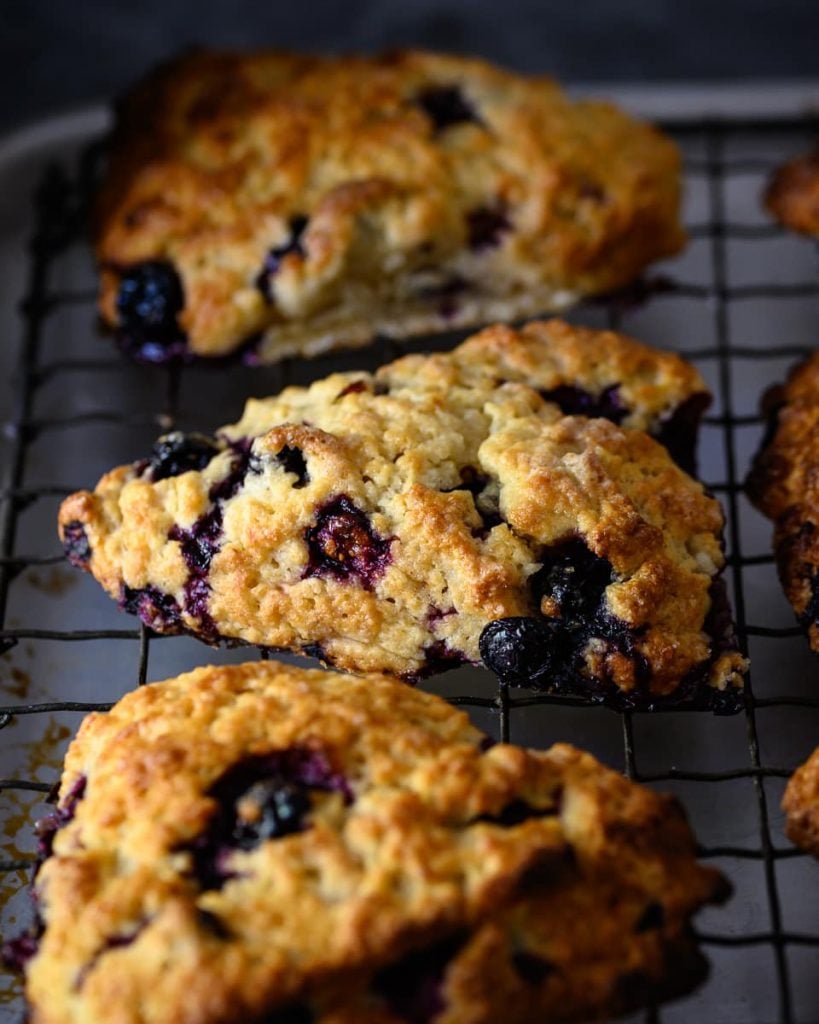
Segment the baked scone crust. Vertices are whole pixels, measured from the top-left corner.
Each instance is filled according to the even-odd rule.
[[[568,611],[549,597],[548,561],[578,558],[596,565],[599,593],[582,596],[601,621],[577,647],[577,668],[543,682],[548,687],[586,690],[599,698],[646,704],[667,696],[710,699],[737,692],[744,666],[730,636],[730,619],[718,598],[723,517],[718,503],[674,464],[665,449],[641,430],[625,429],[602,417],[564,416],[557,405],[542,398],[568,377],[594,395],[605,381],[619,380],[624,404],[635,403],[623,422],[659,427],[678,399],[700,389],[699,378],[677,357],[652,352],[626,339],[546,322],[518,331],[500,327],[485,331],[450,354],[406,357],[370,373],[335,374],[306,388],[289,388],[276,398],[249,401],[241,421],[219,432],[215,453],[203,469],[157,479],[151,461],[119,467],[103,477],[94,492],[81,491],[65,500],[60,512],[60,533],[72,561],[91,572],[112,596],[159,632],[190,631],[209,641],[228,640],[310,653],[339,668],[415,677],[465,662],[480,663],[480,632],[493,620],[544,614],[569,629]],[[584,587],[584,570],[573,563],[563,568]],[[82,559],[71,556],[77,534],[87,546]]]
[[[799,767],[790,778],[782,802],[782,807],[787,816],[786,833],[793,843],[819,858],[819,748],[817,748],[804,764]]]
[[[774,522],[774,546],[779,574],[785,593],[808,636],[812,649],[819,652],[819,351],[792,370],[784,386],[769,391],[763,403],[770,417],[771,429],[754,461],[747,485],[749,495],[760,510]]]
[[[570,100],[552,80],[519,76],[474,59],[420,52],[394,52],[378,57],[325,58],[268,52],[249,54],[199,52],[180,58],[151,75],[120,105],[107,176],[96,209],[96,253],[101,272],[100,311],[105,322],[127,334],[126,345],[150,359],[226,356],[251,342],[251,358],[265,362],[366,343],[378,332],[396,337],[525,317],[566,307],[583,295],[608,291],[630,283],[650,261],[676,254],[685,239],[679,223],[680,158],[673,142],[606,103]],[[145,263],[177,273],[184,300],[176,331],[143,346],[117,305],[122,277]]]
[[[797,157],[780,167],[772,177],[765,194],[765,204],[772,215],[784,225],[795,231],[814,236],[819,234],[819,148],[808,154]]]
[[[44,928],[37,953],[26,968],[32,1024],[144,1024],[231,1024],[236,1021],[395,1021],[382,970],[409,953],[454,940],[458,947],[441,980],[445,1012],[434,1016],[435,1024],[494,1021],[507,1005],[514,1021],[537,1020],[554,1006],[561,1021],[617,1007],[649,988],[692,981],[689,918],[699,907],[727,895],[720,873],[696,864],[694,839],[676,802],[628,782],[587,755],[561,744],[544,753],[486,741],[462,713],[438,698],[381,677],[350,678],[270,662],[201,669],[129,694],[108,713],[88,716],[67,755],[60,793],[63,816],[35,883]],[[202,882],[193,850],[220,810],[219,784],[239,765],[303,750],[332,770],[335,792],[314,793],[300,829],[237,850],[228,836],[220,854],[221,885]]]

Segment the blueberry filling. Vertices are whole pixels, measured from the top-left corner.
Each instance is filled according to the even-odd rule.
[[[283,258],[292,253],[302,257],[305,255],[302,241],[302,237],[309,220],[301,214],[292,218],[289,223],[290,238],[279,246],[270,249],[264,260],[262,268],[255,281],[256,286],[268,304],[273,301],[271,282],[273,277],[280,271]]]
[[[220,550],[223,528],[223,502],[234,496],[243,483],[250,466],[251,458],[249,446],[246,442],[237,442],[233,445],[234,453],[233,462],[229,472],[222,480],[212,485],[208,496],[213,505],[187,530],[176,525],[169,530],[168,538],[177,541],[180,545],[184,560],[189,570],[189,576],[184,586],[185,611],[199,619],[199,633],[205,639],[214,642],[219,638],[218,630],[209,610],[210,587],[207,578],[213,557]]]
[[[199,434],[186,434],[176,431],[159,438],[153,447],[148,464],[153,482],[177,476],[186,472],[203,469],[220,451],[219,447],[212,439]]]
[[[55,834],[72,821],[75,815],[77,806],[85,794],[87,779],[82,774],[73,784],[60,804],[49,814],[35,823],[34,831],[37,838],[37,859],[39,863],[51,856]]]
[[[505,210],[502,206],[493,208],[489,207],[479,207],[469,212],[466,217],[468,242],[469,248],[475,251],[496,247],[500,244],[502,234],[511,227]]]
[[[164,261],[147,261],[129,268],[122,275],[116,304],[120,325],[125,329],[132,343],[141,349],[145,358],[163,359],[168,349],[184,345],[184,337],[178,325],[177,318],[184,306],[184,295],[181,280],[171,263]]]
[[[530,580],[533,601],[540,614],[536,617],[513,617],[496,620],[485,627],[480,637],[480,652],[485,663],[505,684],[561,692],[592,689],[599,697],[601,688],[611,682],[607,679],[589,681],[585,676],[585,652],[590,641],[630,660],[633,666],[635,685],[647,684],[650,672],[646,660],[635,648],[636,633],[624,622],[611,615],[606,607],[605,590],[615,579],[610,562],[592,553],[580,539],[572,539],[545,553],[542,567]]]
[[[437,639],[424,648],[424,666],[421,674],[425,676],[433,675],[444,672],[462,665],[465,660],[463,653],[450,647],[446,640]]]
[[[318,510],[315,525],[308,528],[305,535],[308,551],[308,563],[303,577],[326,576],[344,581],[354,579],[370,591],[384,572],[391,559],[390,552],[392,538],[381,538],[374,531],[367,515],[344,494],[332,499]]]
[[[27,932],[4,942],[0,948],[0,962],[4,963],[11,971],[22,972],[27,964],[36,954],[39,948],[39,934]]]
[[[407,1024],[429,1024],[446,1006],[443,991],[444,977],[448,966],[466,941],[466,936],[458,935],[426,949],[410,953],[397,962],[380,971],[373,981],[373,989],[386,1003],[390,1011]]]
[[[416,95],[415,101],[432,121],[435,131],[440,132],[455,124],[471,122],[480,125],[481,121],[472,105],[457,85],[445,86],[433,86],[425,88]]]
[[[312,807],[311,790],[341,793],[346,804],[352,802],[352,793],[346,779],[333,771],[322,752],[294,747],[288,750],[250,756],[227,770],[207,792],[218,805],[205,832],[187,847],[192,856],[194,873],[202,889],[219,889],[233,875],[225,863],[232,850],[253,850],[264,842],[302,831],[308,827],[307,817]]]
[[[539,392],[544,400],[557,404],[565,415],[580,415],[592,418],[606,418],[617,424],[621,423],[629,411],[622,403],[619,384],[612,385],[603,390],[598,396],[573,385],[564,384],[551,389]]]
[[[181,630],[181,610],[176,600],[170,595],[163,593],[153,586],[141,588],[131,588],[124,584],[120,588],[119,607],[128,613],[137,615],[145,625],[159,633],[175,633]]]
[[[663,907],[660,903],[654,902],[650,902],[646,907],[634,927],[635,932],[640,933],[650,930],[661,928],[665,921],[665,912]]]
[[[670,415],[660,425],[655,434],[656,439],[663,445],[680,468],[692,475],[696,474],[696,448],[699,424],[705,411],[710,404],[710,396],[705,393],[697,393],[690,396],[677,406]]]
[[[556,967],[548,961],[531,953],[521,951],[513,954],[512,959],[512,964],[516,972],[528,985],[536,986],[541,984],[554,973]]]
[[[79,521],[72,521],[63,526],[63,549],[66,557],[70,564],[77,568],[83,569],[87,566],[91,556],[91,547],[83,524]]]

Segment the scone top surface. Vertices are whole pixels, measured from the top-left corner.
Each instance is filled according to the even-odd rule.
[[[611,290],[629,282],[651,261],[677,252],[684,238],[679,224],[679,155],[673,143],[605,103],[570,101],[550,79],[520,77],[477,60],[410,51],[378,57],[324,58],[265,53],[247,55],[199,53],[178,60],[148,78],[123,104],[97,216],[97,254],[102,272],[101,311],[106,322],[122,329],[130,346],[152,360],[179,355],[222,356],[253,340],[255,357],[265,361],[368,341],[377,332],[402,336],[541,313],[563,307],[581,295]]]
[[[130,693],[108,713],[89,716],[67,754],[54,835],[35,883],[45,934],[26,974],[33,1024],[143,1024],[223,1024],[314,1019],[310,1014],[292,1017],[294,1001],[353,999],[377,971],[419,948],[474,935],[450,969],[447,997],[474,1006],[481,975],[530,947],[524,978],[531,976],[537,956],[552,957],[563,980],[542,989],[547,1002],[578,978],[597,979],[595,997],[613,1005],[619,974],[639,965],[659,980],[675,971],[664,955],[687,945],[687,919],[698,906],[721,895],[720,875],[695,864],[693,838],[675,802],[635,786],[578,751],[563,746],[544,753],[488,743],[463,714],[438,698],[380,677],[352,678],[257,661],[246,665],[206,668]],[[556,914],[584,909],[582,880],[602,897],[598,928],[610,926],[609,913],[628,925],[621,949],[604,955],[597,972],[567,954],[566,936],[550,927],[545,907],[554,902]],[[493,996],[478,993],[476,1021],[492,1021]],[[580,935],[575,921],[570,950],[594,943],[594,929]],[[584,1005],[582,988],[566,1009]],[[473,1017],[441,1016],[442,1023]]]
[[[218,441],[157,448],[152,460],[118,468],[105,476],[94,492],[75,493],[60,509],[61,533],[71,561],[89,570],[122,605],[161,632],[191,631],[211,642],[224,639],[310,652],[341,668],[417,676],[480,658],[480,634],[491,620],[529,618],[539,636],[524,671],[532,685],[646,702],[668,695],[712,694],[738,684],[743,662],[733,648],[716,581],[722,564],[720,506],[674,464],[665,449],[635,426],[662,432],[690,402],[702,399],[702,379],[678,357],[653,351],[620,336],[551,323],[488,329],[450,354],[405,357],[373,374],[336,374],[307,388],[289,388],[276,398],[250,401],[240,422],[220,432]],[[590,416],[564,416],[558,402],[583,408]]]

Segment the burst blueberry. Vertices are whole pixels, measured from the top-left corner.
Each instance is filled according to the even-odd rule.
[[[482,631],[479,642],[480,653],[485,665],[497,675],[502,682],[516,686],[537,686],[541,681],[545,681],[557,656],[556,645],[557,625],[546,620],[527,617],[507,617],[490,622]]]
[[[341,580],[356,579],[367,589],[371,589],[383,573],[390,560],[390,547],[392,538],[382,538],[376,534],[366,514],[354,504],[347,495],[339,495],[318,510],[315,525],[307,529],[305,536],[310,557],[304,577],[327,576]]]
[[[141,342],[152,343],[161,347],[178,341],[181,333],[176,319],[184,306],[184,295],[181,281],[174,267],[167,261],[154,260],[137,264],[123,273],[117,298],[117,310],[120,324],[134,337]]]
[[[210,438],[197,433],[185,434],[180,431],[175,431],[159,438],[153,447],[149,461],[151,479],[155,482],[180,475],[186,472],[203,469],[220,451],[219,446]]]
[[[91,556],[91,547],[83,524],[79,521],[72,521],[63,526],[62,535],[63,550],[69,563],[77,568],[84,569],[88,566]]]

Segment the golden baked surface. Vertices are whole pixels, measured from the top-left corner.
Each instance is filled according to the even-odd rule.
[[[674,143],[606,103],[570,100],[552,80],[515,75],[478,60],[420,52],[391,53],[380,57],[320,58],[267,52],[254,54],[197,53],[178,59],[147,78],[120,106],[109,169],[97,209],[96,250],[102,277],[100,307],[105,322],[121,329],[126,345],[148,359],[226,356],[251,342],[252,358],[270,363],[288,354],[310,355],[336,347],[365,344],[378,332],[398,337],[529,316],[565,307],[581,296],[615,289],[632,281],[650,261],[676,254],[685,239],[678,221],[680,160]]]
[[[400,1024],[413,950],[441,969],[434,1023],[584,1019],[643,999],[647,989],[682,989],[694,982],[699,964],[689,934],[689,918],[701,905],[724,898],[727,887],[717,871],[696,864],[694,839],[676,800],[643,789],[565,744],[544,753],[487,741],[465,715],[440,699],[378,676],[352,678],[265,662],[207,668],[131,692],[108,713],[87,717],[66,757],[52,851],[35,879],[44,932],[26,973],[32,1024],[230,1024],[234,1022],[375,1021]]]
[[[765,202],[768,209],[781,223],[794,230],[811,235],[819,235],[819,149],[811,153],[792,160],[777,170],[768,186],[765,197]]]
[[[774,546],[780,578],[786,594],[815,651],[819,652],[819,351],[793,369],[785,384],[766,395],[765,404],[769,409],[775,431],[756,456],[747,484],[749,495],[762,512],[774,521]]]
[[[796,770],[789,781],[783,798],[782,807],[787,816],[786,833],[793,843],[819,857],[819,748],[817,748],[804,764]]]
[[[449,354],[405,357],[375,373],[337,373],[306,388],[289,388],[276,398],[249,401],[239,423],[224,428],[200,457],[183,437],[169,459],[162,441],[150,460],[119,467],[102,478],[94,492],[81,491],[66,499],[60,511],[60,533],[71,561],[91,572],[113,597],[159,632],[190,631],[211,642],[225,639],[309,653],[343,669],[414,677],[481,659],[481,634],[492,620],[510,620],[514,656],[510,682],[642,705],[666,696],[711,701],[738,693],[744,663],[732,644],[730,616],[720,591],[722,513],[716,501],[674,464],[664,447],[637,427],[661,432],[690,399],[703,397],[700,376],[677,356],[656,352],[616,335],[548,321],[518,331],[491,327]],[[586,407],[597,417],[567,416],[543,395]],[[493,649],[507,645],[503,635],[492,636]]]

